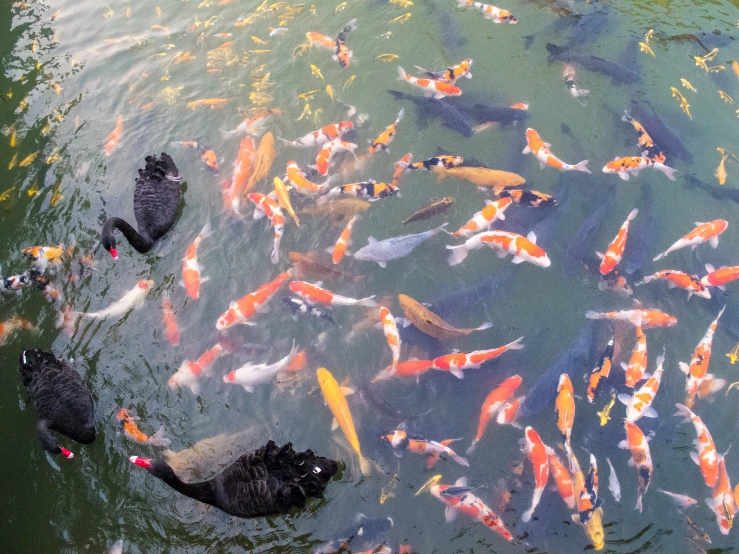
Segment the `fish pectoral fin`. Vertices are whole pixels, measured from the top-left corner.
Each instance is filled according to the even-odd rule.
[[[202,284],[206,282],[210,281],[210,276],[201,276],[200,281],[201,285]]]
[[[367,237],[368,244],[372,244],[378,241],[372,236],[368,236],[370,237]]]
[[[387,263],[383,261],[377,261],[377,264],[383,269],[387,267]]]
[[[522,154],[528,154],[532,152],[531,148],[528,145],[523,149]]]
[[[432,468],[439,459],[440,456],[437,454],[432,454],[427,457],[426,466],[427,470]]]
[[[272,310],[271,309],[269,305],[265,303],[265,304],[258,305],[256,309],[258,313],[268,313]]]
[[[547,164],[544,162],[540,161],[540,167],[541,169],[545,168]]]
[[[252,393],[254,392],[254,387],[251,385],[243,385],[244,388],[247,392]]]
[[[393,451],[394,455],[399,458],[403,456],[403,450],[399,448],[394,448]]]
[[[349,387],[345,387],[343,386],[339,388],[341,392],[345,397],[350,395],[353,394],[354,394],[355,390]]]
[[[718,247],[718,236],[714,236],[709,240],[709,244],[710,244],[713,249],[714,247],[714,249]]]
[[[629,173],[626,173],[628,172],[621,170],[623,171],[619,171],[618,174],[621,179],[625,181],[628,181],[630,177]]]
[[[457,369],[455,370],[450,370],[450,373],[454,376],[459,379],[464,379],[464,375],[462,371]]]
[[[629,467],[633,467],[635,466],[635,462],[634,462],[633,458],[629,458],[627,462],[627,464]]]
[[[514,264],[519,264],[524,262],[525,260],[525,259],[517,255],[513,257],[511,261]]]
[[[686,375],[689,374],[690,370],[690,368],[688,364],[684,362],[679,362],[679,366],[682,372],[686,374]]]
[[[334,418],[332,419],[331,430],[334,431],[339,427],[339,425],[337,421],[336,418]]]
[[[618,443],[618,447],[625,450],[629,449],[629,446],[627,440],[623,440]]]
[[[690,457],[693,462],[697,465],[700,466],[700,460],[697,452],[693,451],[690,453]]]
[[[448,523],[452,522],[456,518],[458,511],[454,508],[451,506],[447,506],[445,509],[445,521]]]
[[[631,405],[632,398],[633,397],[625,393],[620,393],[617,398],[620,402],[627,406]]]
[[[658,413],[655,409],[651,407],[647,407],[643,412],[643,417],[652,418],[656,418],[658,417]]]

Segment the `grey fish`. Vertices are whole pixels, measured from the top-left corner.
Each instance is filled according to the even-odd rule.
[[[376,262],[383,268],[387,267],[386,261],[402,258],[406,256],[416,247],[442,230],[449,223],[445,223],[441,226],[422,233],[403,235],[378,241],[372,237],[368,237],[368,244],[364,247],[358,250],[354,255],[355,259]]]
[[[632,98],[629,110],[630,115],[642,124],[656,144],[658,144],[669,159],[677,157],[689,163],[693,162],[693,156],[679,135],[668,125],[662,120],[643,95],[639,95]]]
[[[417,124],[421,129],[428,125],[431,119],[438,118],[444,126],[466,137],[471,137],[474,133],[471,125],[464,114],[450,104],[442,100],[416,95],[407,94],[396,90],[388,89],[387,92],[393,96],[396,100],[408,100],[412,102],[416,105]]]
[[[548,60],[552,61],[555,60],[573,63],[591,71],[597,72],[610,77],[615,81],[621,83],[636,83],[641,81],[641,76],[627,67],[619,63],[592,55],[580,53],[549,43],[545,46],[550,55]]]

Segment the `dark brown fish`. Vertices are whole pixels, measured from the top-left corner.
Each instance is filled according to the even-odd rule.
[[[319,261],[311,254],[307,254],[295,252],[289,252],[289,259],[295,267],[300,278],[313,278],[333,280],[339,280],[346,279],[354,281],[361,281],[365,276],[355,276],[333,268]]]
[[[409,217],[402,221],[403,225],[413,222],[427,219],[446,212],[453,203],[455,199],[452,197],[445,197],[440,200],[420,209]]]

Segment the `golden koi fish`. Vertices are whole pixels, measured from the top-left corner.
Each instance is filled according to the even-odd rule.
[[[690,106],[685,97],[675,87],[671,87],[672,96],[678,99],[680,107],[689,117],[692,121],[692,115],[689,110]]]
[[[206,99],[201,99],[189,102],[186,105],[187,108],[195,109],[201,106],[210,106],[212,110],[215,108],[222,107],[230,101],[230,99],[220,98],[210,98]]]
[[[457,328],[449,324],[437,315],[412,298],[404,294],[400,294],[398,297],[402,309],[407,319],[423,333],[440,340],[450,340],[471,334],[473,332],[486,329],[492,326],[491,322],[486,322],[476,328]]]
[[[36,158],[40,152],[40,150],[39,150],[35,152],[31,154],[30,154],[25,158],[17,165],[20,167],[25,167],[30,165]]]
[[[389,23],[404,23],[409,20],[412,15],[411,11],[407,13],[390,20]]]
[[[605,426],[611,418],[610,413],[612,409],[615,404],[616,397],[616,393],[613,393],[611,399],[608,404],[605,405],[602,411],[597,413],[600,419],[600,425]]]
[[[693,92],[696,93],[698,92],[692,85],[690,82],[683,78],[680,78],[681,82],[684,87]]]
[[[442,166],[433,166],[432,169],[437,176],[437,180],[441,180],[448,177],[468,181],[477,185],[491,187],[497,192],[505,188],[512,187],[522,186],[526,181],[522,176],[511,172],[480,167],[472,167],[466,166],[460,167],[446,168]]]
[[[293,219],[298,227],[300,226],[299,218],[297,216],[291,204],[287,187],[280,177],[274,177],[273,183],[278,202],[281,208],[287,211]]]
[[[725,162],[728,157],[724,149],[719,147],[718,150],[722,157],[718,167],[715,174],[718,180],[720,185],[724,185],[726,181],[727,177],[727,173],[725,167]]]
[[[271,132],[267,132],[261,139],[255,154],[254,168],[245,186],[243,196],[245,197],[248,192],[252,189],[257,182],[267,176],[272,166],[276,153],[274,146],[274,137]]]

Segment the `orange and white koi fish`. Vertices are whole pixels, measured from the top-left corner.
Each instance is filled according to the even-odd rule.
[[[679,409],[674,415],[683,418],[683,423],[692,422],[696,432],[697,437],[694,443],[698,451],[691,452],[690,457],[700,468],[706,486],[712,488],[717,484],[719,473],[718,466],[719,456],[716,449],[715,444],[708,429],[702,421],[700,417],[696,415],[687,407],[678,403],[674,405]]]
[[[623,121],[631,124],[637,132],[638,144],[644,155],[658,162],[663,163],[666,161],[666,156],[654,142],[643,126],[629,115],[628,112],[624,112],[625,115],[621,118]]]
[[[463,226],[451,235],[457,237],[469,237],[476,233],[488,230],[496,220],[505,220],[504,212],[512,203],[512,198],[502,198],[494,202],[489,200],[486,201],[486,207],[482,210],[474,214],[472,218]]]
[[[448,83],[455,86],[457,80],[463,77],[471,79],[472,75],[470,70],[473,60],[471,59],[466,59],[458,64],[452,66],[441,72],[434,72],[428,71],[421,67],[415,66],[417,70],[431,79]]]
[[[358,455],[362,472],[365,475],[370,472],[370,466],[363,456],[351,413],[348,406],[345,396],[353,391],[340,386],[334,377],[326,368],[321,367],[317,369],[317,379],[326,403],[333,415],[334,419],[332,425],[332,429],[340,428],[351,446]]]
[[[357,147],[356,144],[347,142],[339,139],[334,139],[324,144],[324,145],[318,153],[316,157],[316,163],[311,167],[317,170],[321,176],[327,176],[333,157],[338,153],[347,151],[352,153],[354,156],[354,151]]]
[[[579,516],[581,524],[586,524],[590,519],[602,502],[598,497],[599,489],[599,477],[597,463],[595,456],[591,452],[589,470],[583,487],[580,493],[578,505]]]
[[[202,240],[212,234],[211,225],[209,221],[189,246],[183,259],[182,274],[182,279],[181,283],[190,297],[196,300],[199,298],[200,286],[209,280],[209,277],[201,277],[201,267],[197,259],[197,249]]]
[[[382,150],[389,152],[389,146],[397,132],[397,127],[404,115],[404,107],[399,112],[395,121],[390,125],[374,140],[370,141],[369,152],[372,153]]]
[[[722,290],[727,290],[725,285],[739,278],[739,266],[733,266],[723,267],[719,269],[715,269],[711,264],[706,264],[705,268],[708,274],[701,279],[701,284],[705,287],[714,286]]]
[[[358,214],[353,216],[342,231],[337,241],[333,247],[329,247],[327,250],[331,252],[332,256],[332,260],[334,264],[338,264],[345,255],[352,255],[347,249],[352,242],[351,239],[351,235],[354,224],[360,219],[360,215]]]
[[[648,357],[647,340],[642,328],[643,319],[641,314],[637,314],[637,321],[635,325],[636,331],[636,341],[628,365],[622,362],[621,365],[625,372],[625,384],[630,388],[635,388],[636,384],[644,378],[647,366]]]
[[[287,166],[287,175],[286,179],[292,186],[295,191],[301,194],[318,193],[324,191],[330,183],[330,178],[324,183],[319,185],[313,183],[307,179],[304,172],[302,171],[294,160],[289,160]]]
[[[565,163],[553,154],[550,149],[551,145],[542,140],[537,131],[531,128],[526,129],[527,146],[523,149],[523,154],[532,153],[540,162],[540,167],[550,166],[561,171],[578,171],[591,173],[587,166],[590,161],[584,160],[574,165]]]
[[[667,166],[655,159],[644,156],[643,157],[629,156],[627,157],[617,157],[612,161],[607,163],[603,168],[603,173],[610,174],[618,174],[621,179],[626,181],[630,179],[630,174],[637,176],[644,168],[653,168],[662,172],[671,180],[675,181],[675,169]]]
[[[512,342],[496,348],[485,350],[478,350],[467,353],[458,352],[438,357],[434,361],[433,368],[442,371],[448,371],[457,378],[463,379],[464,375],[462,370],[469,369],[479,369],[483,363],[495,359],[507,351],[512,350],[520,350],[525,347],[521,342],[524,337],[520,337]]]
[[[241,141],[238,156],[234,166],[231,182],[225,197],[226,205],[231,207],[236,214],[239,214],[239,210],[241,198],[241,193],[254,168],[255,145],[252,137],[247,137]]]
[[[587,396],[588,402],[592,404],[601,394],[604,388],[605,382],[609,377],[612,366],[612,362],[614,355],[614,338],[612,337],[606,346],[597,364],[586,379],[588,383],[587,390]]]
[[[555,405],[555,420],[564,442],[564,449],[570,461],[572,459],[571,434],[575,416],[575,403],[573,386],[567,373],[562,373],[559,380]],[[574,468],[571,461],[571,468]]]
[[[339,305],[344,306],[355,306],[374,307],[378,304],[373,300],[374,295],[363,299],[355,299],[339,295],[325,289],[321,288],[320,284],[313,284],[303,281],[294,281],[290,283],[290,290],[310,304],[321,304],[335,306]]]
[[[401,177],[405,171],[406,167],[412,163],[412,159],[413,157],[412,153],[408,153],[400,159],[394,163],[394,170],[393,177],[391,182],[392,186],[397,187],[399,183]]]
[[[332,50],[336,48],[336,40],[331,37],[314,32],[309,32],[305,34],[310,46],[317,45],[327,48],[332,49]]]
[[[0,346],[4,345],[11,334],[17,330],[24,329],[35,331],[36,329],[30,322],[19,317],[14,317],[0,323]]]
[[[240,385],[249,393],[254,392],[254,386],[270,382],[279,372],[288,368],[299,351],[293,340],[292,348],[287,356],[272,364],[263,363],[257,364],[248,363],[237,369],[229,372],[223,378],[223,382]]]
[[[450,169],[459,166],[464,162],[464,158],[460,156],[446,155],[439,155],[426,160],[413,163],[403,160],[396,162],[396,166],[405,170],[425,169],[430,171],[435,167],[442,167],[446,169]]]
[[[711,357],[712,347],[712,342],[719,320],[725,309],[725,305],[719,313],[715,320],[711,323],[704,336],[695,349],[689,365],[684,362],[679,362],[679,367],[687,377],[686,390],[687,394],[686,403],[687,407],[692,407],[695,397],[702,383],[712,379],[713,375],[708,373],[708,369]]]
[[[117,415],[118,422],[122,422],[123,428],[123,434],[129,439],[140,444],[145,444],[151,446],[161,446],[165,447],[169,445],[171,441],[165,437],[163,425],[153,436],[148,436],[140,431],[136,423],[136,419],[125,409],[121,409]]]
[[[380,372],[373,378],[372,383],[393,378],[400,378],[415,377],[417,382],[420,380],[420,375],[433,368],[433,360],[422,360],[412,359],[396,364],[395,366],[391,365]]]
[[[254,218],[260,218],[259,212],[269,217],[274,229],[274,239],[273,248],[271,256],[271,262],[276,265],[279,260],[279,247],[284,231],[284,217],[282,211],[277,203],[269,196],[263,195],[259,193],[250,193],[246,196],[255,204],[257,211]]]
[[[337,187],[329,191],[323,198],[323,203],[336,196],[351,196],[357,198],[365,199],[371,202],[391,196],[399,194],[399,189],[391,184],[383,183],[379,183],[373,180],[364,182],[352,183]]]
[[[605,319],[625,321],[629,322],[634,325],[639,325],[639,319],[643,328],[664,327],[671,327],[677,324],[677,318],[661,311],[649,309],[638,309],[634,310],[627,310],[608,312],[600,312],[590,311],[586,312],[587,319]]]
[[[380,310],[380,320],[388,345],[391,349],[393,361],[393,367],[397,366],[400,357],[401,341],[395,320],[390,311],[386,307],[382,306]]]
[[[723,535],[728,535],[733,525],[733,520],[737,510],[737,502],[731,488],[731,484],[728,475],[724,458],[725,454],[719,456],[718,469],[718,479],[716,484],[712,491],[712,497],[705,499],[707,506],[714,512],[720,531]]]
[[[174,310],[174,306],[168,296],[164,296],[162,304],[163,308],[163,320],[165,325],[167,340],[168,338],[169,343],[175,346],[179,344],[180,337]]]
[[[535,190],[513,189],[505,188],[498,193],[499,198],[510,198],[521,206],[530,207],[540,207],[553,206],[557,204],[557,200],[553,197],[547,194]]]
[[[509,400],[498,413],[496,421],[499,425],[510,425],[520,429],[522,426],[518,424],[517,420],[520,408],[526,397],[522,395],[512,400]]]
[[[186,387],[190,389],[193,394],[199,394],[201,389],[199,381],[201,375],[210,376],[213,363],[225,353],[225,349],[220,343],[216,343],[215,346],[208,350],[195,361],[184,361],[175,374],[171,376],[168,382],[169,387],[173,389],[177,387]]]
[[[603,254],[599,252],[596,253],[601,260],[600,269],[601,274],[605,276],[613,271],[621,260],[623,255],[627,240],[630,222],[638,215],[638,209],[634,208],[630,213],[618,232],[616,236],[609,245],[605,253]]]
[[[518,20],[508,11],[488,4],[471,0],[457,0],[457,8],[469,7],[473,7],[482,12],[486,19],[492,20],[496,23],[503,23],[516,24]]]
[[[454,520],[460,512],[484,524],[503,537],[506,541],[512,541],[513,537],[499,517],[491,509],[472,493],[474,489],[467,486],[467,478],[461,477],[453,485],[434,485],[430,487],[430,493],[446,505],[445,519],[448,523]]]
[[[589,95],[590,91],[586,89],[579,88],[576,83],[576,71],[573,65],[565,64],[563,68],[563,79],[566,86],[572,97],[576,99]],[[582,101],[578,100],[584,107],[586,104]]]
[[[424,90],[426,96],[431,96],[436,99],[441,99],[450,96],[460,96],[463,92],[457,87],[447,82],[424,78],[418,78],[407,75],[404,69],[398,66],[398,80],[404,80],[410,84]]]
[[[402,456],[402,448],[420,455],[427,455],[426,469],[431,469],[442,455],[448,456],[462,466],[469,467],[469,462],[464,458],[456,454],[448,445],[459,439],[450,439],[438,442],[425,439],[419,436],[409,435],[406,431],[406,426],[402,423],[399,427],[390,433],[381,437],[389,443],[393,448],[397,456]]]
[[[65,250],[61,247],[53,247],[35,246],[23,249],[22,253],[24,257],[34,262],[35,269],[43,274],[48,265],[56,265],[60,263]]]
[[[694,294],[700,297],[710,299],[710,291],[707,290],[702,282],[697,276],[693,276],[683,272],[675,270],[662,270],[645,277],[639,282],[635,284],[638,286],[659,279],[664,280],[668,282],[668,288],[678,288],[688,291],[688,299]]]
[[[663,372],[664,353],[656,359],[657,369],[639,389],[634,392],[633,396],[623,393],[618,395],[618,400],[626,406],[626,420],[634,423],[643,417],[656,418],[658,414],[651,406],[658,390],[660,386]]]
[[[283,284],[291,278],[291,272],[290,271],[279,274],[274,280],[261,286],[255,291],[244,296],[238,301],[231,302],[229,309],[220,316],[216,325],[216,329],[220,331],[237,324],[256,325],[249,320],[258,313],[268,311],[267,303],[276,293]]]
[[[123,130],[123,119],[122,115],[118,115],[117,123],[114,129],[108,136],[106,140],[107,141],[104,147],[104,152],[107,157],[119,146],[120,140]]]
[[[335,54],[331,57],[343,68],[349,67],[353,54],[346,45],[346,35],[350,32],[357,29],[356,18],[351,20],[339,34],[335,42],[336,48]]]
[[[558,492],[569,509],[574,510],[577,505],[573,481],[569,471],[561,461],[554,450],[551,447],[545,446],[546,451],[549,464],[549,470],[555,482]]]
[[[652,479],[653,467],[649,446],[647,438],[638,426],[634,423],[627,420],[624,424],[627,436],[627,440],[623,440],[618,444],[619,448],[631,450],[631,458],[627,465],[636,467],[638,478],[638,495],[635,508],[641,513],[643,508],[642,497],[647,491]]]
[[[535,487],[533,495],[531,507],[523,513],[521,518],[524,523],[530,521],[535,510],[538,505],[549,478],[549,462],[545,444],[542,441],[539,435],[531,426],[525,428],[525,451],[532,465],[535,479]]]
[[[449,265],[453,266],[459,264],[466,258],[469,251],[474,250],[487,246],[498,251],[497,257],[501,258],[509,254],[513,255],[512,263],[516,264],[527,262],[546,268],[550,266],[551,262],[544,250],[536,244],[536,236],[532,231],[526,237],[508,231],[490,231],[477,234],[468,239],[464,244],[456,246],[449,245],[445,247],[453,251],[449,259]]]
[[[241,122],[236,128],[231,131],[221,131],[226,136],[230,136],[236,134],[244,134],[246,133],[257,136],[263,131],[265,126],[276,112],[274,110],[264,109]]]
[[[695,505],[699,502],[689,496],[677,494],[661,489],[656,489],[660,492],[670,498],[681,508],[685,509]]]
[[[341,121],[338,123],[327,125],[296,140],[290,141],[280,138],[285,144],[292,146],[307,148],[321,146],[330,141],[340,138],[354,127],[352,121]]]
[[[488,394],[482,406],[476,434],[475,438],[466,452],[469,456],[476,448],[479,443],[490,420],[497,416],[504,408],[507,402],[522,382],[522,378],[518,375],[514,375],[505,380]]]
[[[706,223],[696,222],[697,227],[689,233],[680,239],[664,252],[655,257],[652,261],[657,261],[671,252],[687,247],[691,247],[691,249],[695,249],[697,245],[707,242],[715,249],[718,245],[718,236],[726,230],[728,222],[724,220],[719,219]]]

